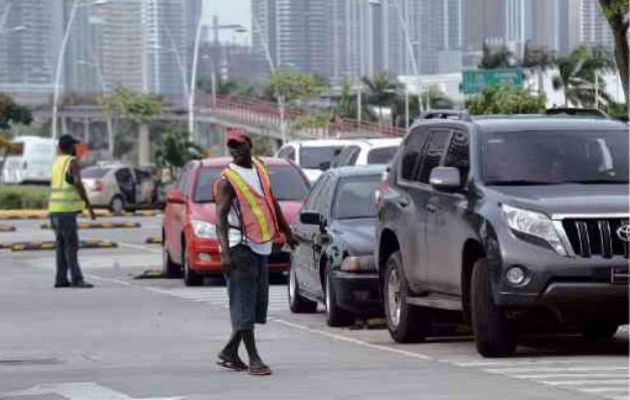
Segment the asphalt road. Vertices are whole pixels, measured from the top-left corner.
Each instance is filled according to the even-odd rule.
[[[0,251],[0,399],[29,399],[116,400],[158,398],[213,399],[417,399],[628,399],[628,330],[625,326],[612,341],[593,345],[570,336],[529,338],[522,343],[515,358],[490,360],[481,358],[476,352],[470,337],[434,338],[423,344],[395,345],[385,329],[333,329],[326,326],[322,313],[311,315],[293,315],[288,311],[285,285],[272,285],[269,323],[257,329],[261,355],[274,371],[271,377],[254,377],[218,369],[213,361],[230,332],[225,287],[213,281],[201,288],[186,288],[180,280],[134,280],[134,276],[147,269],[158,267],[161,261],[160,245],[145,245],[145,238],[159,234],[160,218],[124,218],[115,221],[141,222],[142,228],[110,230],[82,230],[81,239],[93,238],[118,241],[118,249],[81,250],[80,261],[88,280],[97,285],[94,290],[53,289],[54,255],[52,251],[16,252]],[[42,221],[2,221],[17,226],[17,232],[0,233],[0,242],[52,239],[52,233],[38,228]]]

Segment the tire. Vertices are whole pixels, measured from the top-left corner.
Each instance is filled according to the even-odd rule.
[[[326,267],[324,284],[325,285],[324,290],[327,324],[332,327],[340,327],[352,325],[355,321],[355,317],[354,314],[339,307],[337,303],[336,294],[332,281],[332,276]]]
[[[180,278],[182,274],[181,267],[173,262],[171,258],[163,238],[162,249],[162,272],[164,277],[169,278]]]
[[[504,310],[495,304],[494,302],[490,280],[490,274],[487,267],[486,258],[481,258],[474,264],[471,285],[471,312],[473,329],[477,351],[484,357],[507,357],[512,355],[516,348],[516,335],[509,323]]]
[[[610,323],[591,323],[582,327],[581,331],[582,335],[586,340],[591,341],[601,341],[610,340],[616,333],[618,329],[618,325]]]
[[[309,300],[305,298],[300,294],[299,283],[293,266],[291,266],[289,274],[289,281],[287,286],[288,290],[288,298],[290,311],[294,313],[315,313],[317,309],[317,303]]]
[[[388,259],[384,276],[383,288],[384,300],[384,306],[388,329],[391,336],[396,342],[403,343],[407,343],[420,342],[424,340],[430,331],[429,309],[413,306],[407,303],[408,288],[404,276],[402,258],[400,252],[396,251]]]
[[[113,215],[122,215],[125,210],[125,204],[123,198],[119,195],[115,195],[112,199],[110,203],[110,210]]]
[[[183,256],[183,277],[185,285],[190,287],[195,286],[201,286],[203,283],[203,276],[196,273],[190,268],[190,264],[187,256],[185,247],[182,248]]]

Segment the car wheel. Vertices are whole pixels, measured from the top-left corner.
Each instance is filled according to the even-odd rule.
[[[289,273],[289,282],[287,286],[288,290],[288,295],[289,305],[291,312],[296,313],[312,313],[316,312],[317,308],[317,303],[309,300],[301,296],[300,292],[299,285],[294,267],[292,266]]]
[[[493,297],[489,273],[486,260],[482,258],[475,263],[472,276],[471,289],[471,300],[472,322],[477,351],[484,357],[506,357],[512,355],[516,348],[516,334],[509,322],[503,309],[495,304]]]
[[[339,327],[351,325],[355,322],[354,314],[339,307],[337,303],[336,294],[332,280],[332,275],[326,268],[325,275],[325,284],[324,289],[327,324],[332,327]]]
[[[589,341],[599,341],[608,340],[612,338],[618,330],[618,324],[595,323],[591,323],[582,327],[581,331],[584,338]]]
[[[112,199],[110,203],[110,210],[112,214],[117,215],[122,215],[124,211],[125,205],[123,200],[121,196],[117,195],[112,198]]]
[[[386,267],[383,292],[386,318],[388,329],[392,338],[397,342],[403,343],[407,343],[423,341],[426,337],[430,329],[429,314],[428,309],[413,306],[407,303],[407,285],[404,279],[401,253],[397,251],[390,256],[387,262]]]
[[[186,249],[182,247],[183,256],[184,274],[183,278],[186,286],[201,286],[203,283],[203,276],[196,273],[191,269],[189,260],[186,254]]]
[[[171,258],[163,239],[162,248],[162,272],[164,277],[169,278],[177,278],[181,277],[181,267],[174,263]]]

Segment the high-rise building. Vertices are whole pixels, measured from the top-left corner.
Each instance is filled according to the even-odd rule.
[[[61,41],[61,37],[62,3],[55,0],[0,0],[0,90],[7,91],[29,91],[38,92],[52,91],[57,51]]]
[[[574,5],[578,11],[578,23],[577,36],[580,44],[584,44],[594,46],[604,46],[610,48],[614,46],[614,41],[611,28],[601,13],[599,0],[576,0]]]

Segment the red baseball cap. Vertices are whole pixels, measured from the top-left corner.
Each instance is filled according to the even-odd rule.
[[[228,128],[226,132],[226,143],[229,145],[230,142],[235,141],[233,142],[244,143],[251,143],[251,139],[247,136],[243,130],[238,128]]]

